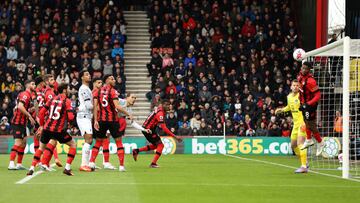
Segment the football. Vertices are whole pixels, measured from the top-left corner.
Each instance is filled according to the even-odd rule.
[[[303,49],[300,48],[296,49],[293,53],[293,58],[297,61],[302,61],[305,57],[305,51]]]

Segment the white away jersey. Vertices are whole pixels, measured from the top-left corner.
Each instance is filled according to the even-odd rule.
[[[92,116],[93,104],[93,99],[92,92],[89,87],[85,85],[81,85],[80,89],[79,87],[78,98],[79,104],[78,111],[78,115],[87,116]]]
[[[129,108],[127,105],[127,103],[126,99],[123,99],[119,98],[119,102],[121,107],[125,109],[127,112],[131,114],[132,110],[130,106]],[[123,117],[127,115],[122,114],[124,113],[119,112],[119,117]]]

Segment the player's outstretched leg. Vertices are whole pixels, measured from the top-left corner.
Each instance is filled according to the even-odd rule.
[[[155,155],[151,164],[150,165],[151,168],[159,168],[159,165],[158,167],[157,162],[160,157],[162,153],[162,151],[164,147],[163,143],[161,143],[157,145]]]
[[[132,152],[134,160],[137,161],[137,157],[139,153],[139,152],[148,151],[156,149],[156,146],[152,144],[148,145],[147,145],[138,149],[133,149]]]

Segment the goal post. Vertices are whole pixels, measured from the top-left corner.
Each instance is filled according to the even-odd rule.
[[[313,74],[319,86],[322,95],[318,107],[317,123],[321,134],[325,139],[327,145],[320,157],[315,157],[316,146],[309,148],[309,155],[310,167],[314,169],[325,170],[342,170],[342,178],[359,177],[360,175],[359,159],[360,153],[357,142],[360,144],[359,136],[360,134],[357,116],[358,112],[358,97],[360,90],[360,40],[350,39],[348,36],[335,42],[306,53],[304,58],[313,64],[314,70]],[[334,126],[337,118],[339,118],[338,114],[342,114],[342,133],[335,132]]]

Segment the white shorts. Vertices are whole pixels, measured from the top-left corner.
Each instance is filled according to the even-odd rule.
[[[77,117],[77,122],[79,129],[81,133],[81,136],[84,136],[86,134],[91,134],[92,136],[93,132],[92,127],[92,123],[91,119],[85,118],[81,118]]]

